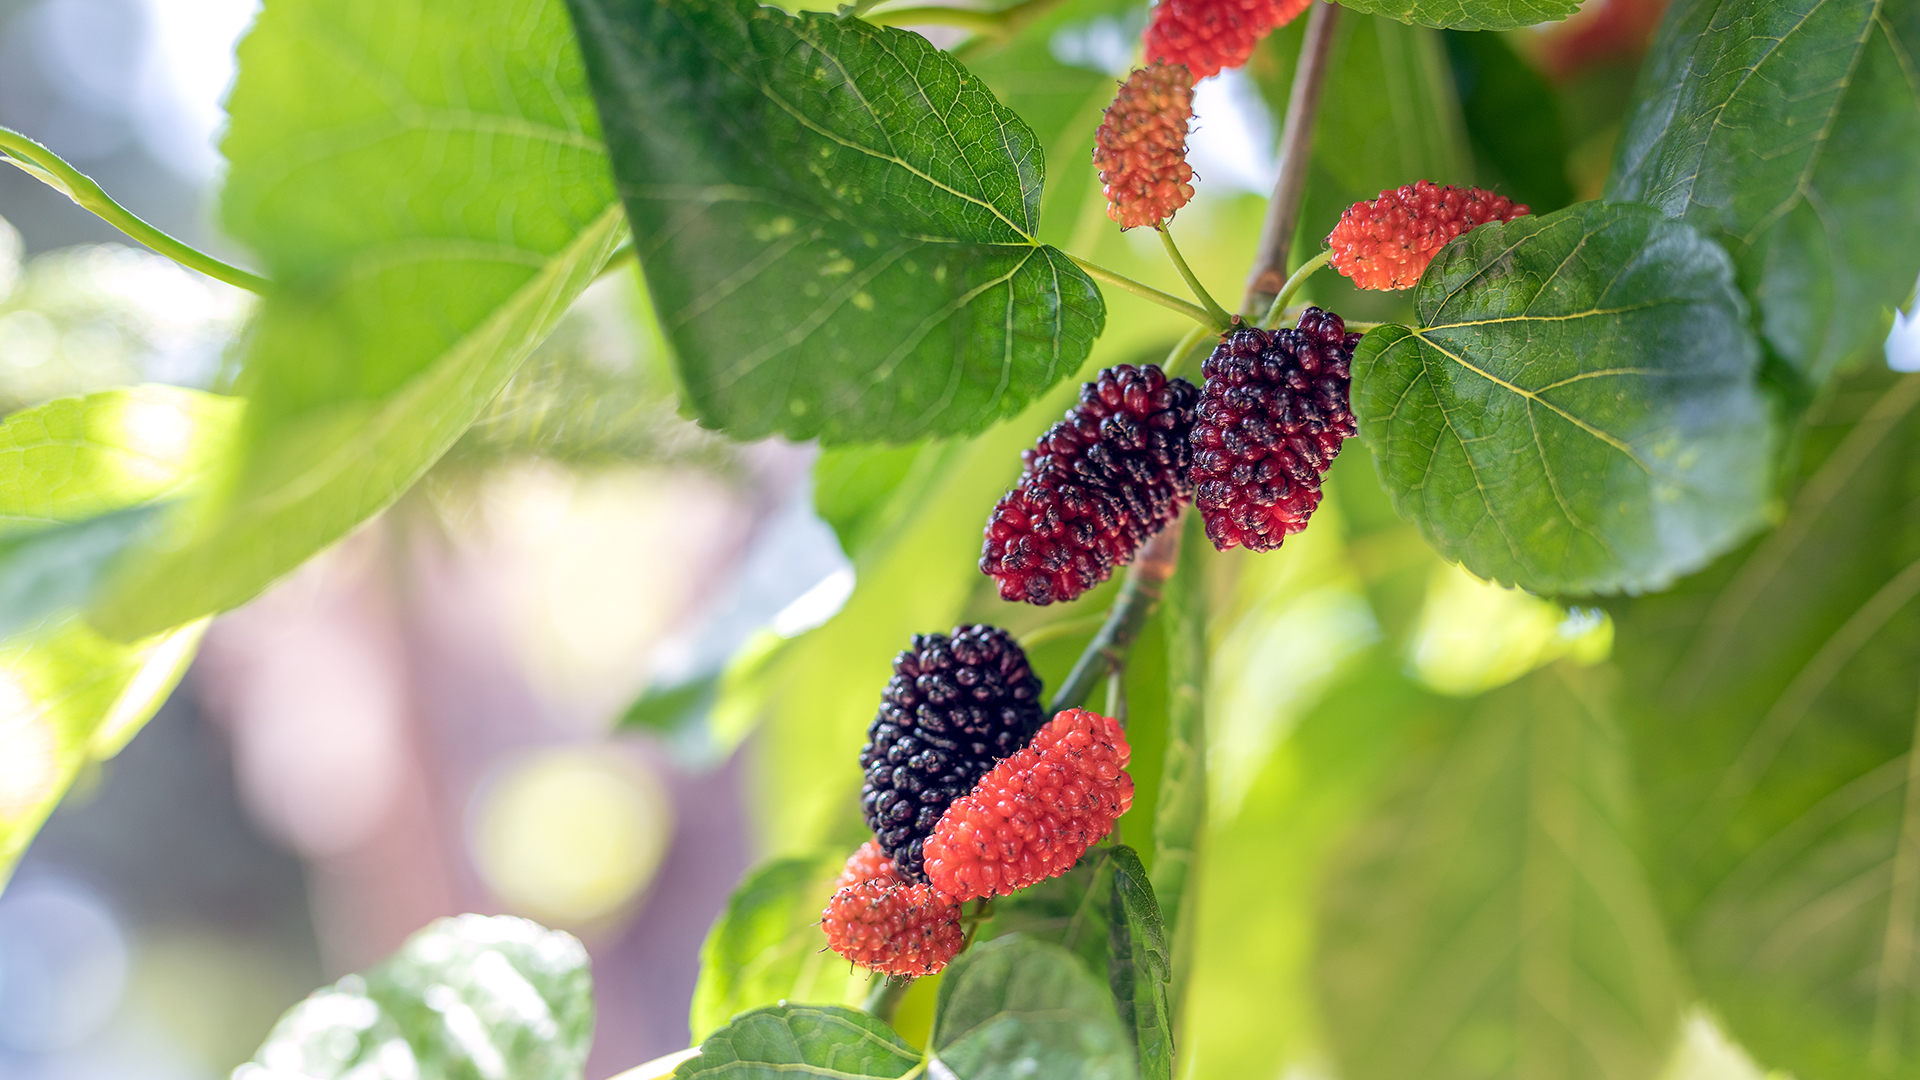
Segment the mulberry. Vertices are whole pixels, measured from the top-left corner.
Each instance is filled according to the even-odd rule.
[[[1310,6],[1313,0],[1162,0],[1153,9],[1145,34],[1145,53],[1149,60],[1186,65],[1195,80],[1207,78],[1224,68],[1238,68],[1247,61],[1258,41],[1271,31],[1295,19]]]
[[[970,794],[951,805],[926,845],[926,868],[934,888],[958,900],[1006,894],[1068,871],[1091,845],[1107,835],[1133,802],[1133,781],[1124,770],[1131,752],[1118,721],[1080,709],[1063,711],[1039,731],[1030,745],[993,768]]]
[[[903,883],[894,874],[892,865],[871,841],[850,857],[839,887],[822,913],[822,927],[832,950],[854,963],[889,975],[926,976],[939,972],[964,945],[957,902],[928,885]]]
[[[987,626],[960,626],[951,634],[915,635],[909,648],[898,654],[860,760],[865,776],[862,798],[866,823],[875,833],[879,853],[889,858],[904,881],[925,882],[922,845],[951,802],[969,791],[995,763],[1017,751],[1043,723],[1040,680],[1032,673],[1022,649],[1005,630]]]
[[[986,528],[980,570],[996,579],[1001,597],[1040,605],[1072,599],[1109,577],[1114,566],[1128,564],[1148,537],[1171,521],[1190,494],[1187,442],[1197,390],[1184,379],[1168,379],[1157,366],[1107,368],[1082,388],[1080,402],[1022,455],[1026,466],[1015,488],[996,504]]]
[[[1321,478],[1356,427],[1349,400],[1352,357],[1361,335],[1346,333],[1340,316],[1310,307],[1303,313],[1296,328],[1273,331],[1245,328],[1230,332],[1203,364],[1204,381],[1191,438],[1195,497],[1210,538],[1221,551],[1241,544],[1254,551],[1278,548],[1286,536],[1301,531],[1321,499]]]
[[[1328,238],[1333,266],[1360,288],[1380,290],[1405,289],[1416,284],[1439,250],[1448,242],[1472,228],[1495,221],[1505,222],[1530,213],[1529,207],[1483,189],[1435,185],[1422,179],[1414,184],[1383,191],[1377,199],[1355,203],[1346,210]]]
[[[1108,202],[1108,216],[1124,228],[1155,225],[1171,216],[1193,198],[1192,170],[1186,161],[1188,124],[1192,114],[1193,78],[1184,67],[1155,64],[1133,71],[1118,92],[1097,132],[1093,159]]]

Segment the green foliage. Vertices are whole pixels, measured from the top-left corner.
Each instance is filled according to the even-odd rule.
[[[744,1080],[777,1080],[794,1075],[842,1078],[872,1077],[899,1078],[919,1068],[922,1056],[883,1023],[864,1013],[838,1006],[780,1005],[750,1011],[707,1038],[700,1046],[700,1054],[680,1064],[673,1073],[676,1080],[716,1077]]]
[[[250,332],[240,390],[249,400],[237,463],[183,545],[154,549],[94,610],[101,627],[120,637],[138,636],[242,603],[396,499],[463,433],[604,263],[625,232],[565,12],[551,4],[411,0],[375,5],[288,0],[265,11],[240,48],[241,72],[230,98],[224,221],[261,258],[277,283]]]
[[[468,915],[436,921],[409,939],[394,956],[364,974],[351,975],[307,998],[283,1015],[251,1063],[235,1071],[236,1080],[265,1080],[273,1076],[394,1080],[488,1080],[502,1076],[523,1080],[579,1080],[591,1040],[594,1012],[586,950],[572,937],[517,918]]]
[[[1920,268],[1920,68],[1920,4],[1909,0],[1826,3],[1809,0],[1678,0],[1644,68],[1607,197],[1644,202],[1717,236],[1733,254],[1767,346],[1815,388],[1835,372],[1877,351],[1894,307],[1907,299]]]
[[[1343,1074],[1355,1080],[1543,1076],[1624,1080],[1654,1075],[1676,1030],[1681,1001],[1658,912],[1636,864],[1625,748],[1609,711],[1603,682],[1578,669],[1547,669],[1484,699],[1464,723],[1442,733],[1440,743],[1413,760],[1342,853],[1322,901],[1325,936],[1318,961],[1324,1008]]]
[[[1387,326],[1368,334],[1355,358],[1354,410],[1394,503],[1443,554],[1481,576],[1551,594],[1654,590],[1704,563],[1758,526],[1768,490],[1768,416],[1754,381],[1755,351],[1725,253],[1688,227],[1638,206],[1586,203],[1552,214],[1476,229],[1442,251],[1417,288],[1418,327]]]
[[[916,34],[817,15],[788,16],[743,0],[573,0],[649,286],[680,361],[689,403],[706,422],[744,439],[772,433],[836,442],[892,440],[975,432],[1013,413],[1079,365],[1104,325],[1104,305],[1092,283],[1062,252],[1035,242],[1044,169],[1041,149],[1030,129],[960,65]]]
[[[1061,947],[1021,935],[1012,935],[974,946],[954,961],[942,977],[932,1048],[935,1058],[955,1075],[970,1080],[1005,1080],[1033,1076],[1074,1080],[1133,1080],[1137,1075],[1127,1035],[1119,1023],[1109,991],[1076,956]]]
[[[1343,5],[1358,11],[1393,18],[1402,22],[1431,27],[1464,30],[1495,30],[1514,29],[1566,18],[1580,7],[1576,0],[1361,0],[1357,3]]]
[[[1178,933],[1205,826],[1207,796],[1205,687],[1207,679],[1206,600],[1204,593],[1206,563],[1203,552],[1209,547],[1199,515],[1190,513],[1185,517],[1179,567],[1167,586],[1164,614],[1167,664],[1167,710],[1165,746],[1153,831],[1152,891],[1165,915],[1170,935]]]
[[[1920,997],[1913,978],[1920,827],[1920,785],[1915,782],[1916,653],[1920,642],[1920,519],[1915,518],[1920,434],[1920,377],[1879,374],[1847,381],[1849,394],[1812,419],[1807,468],[1784,520],[1768,537],[1668,594],[1625,605],[1620,612],[1620,665],[1635,693],[1628,713],[1650,818],[1659,821],[1651,863],[1678,943],[1705,995],[1721,1011],[1731,1032],[1764,1060],[1806,1078],[1913,1075],[1920,1066]]]
[[[1168,994],[1171,971],[1170,949],[1160,909],[1143,866],[1134,850],[1121,845],[1114,850],[1110,915],[1109,983],[1121,1022],[1135,1046],[1141,1080],[1171,1080],[1174,1067],[1173,1017]]]
[[[696,1043],[749,1008],[790,1000],[854,1005],[865,998],[871,978],[829,951],[819,921],[843,858],[831,856],[772,860],[753,870],[729,898],[726,909],[709,932],[701,952],[701,971],[691,1007],[689,1023]]]
[[[1559,101],[1547,81],[1516,54],[1503,35],[1497,33],[1449,31],[1444,35],[1467,131],[1482,174],[1479,186],[1495,189],[1541,214],[1565,207],[1576,200],[1564,164],[1567,147]]]

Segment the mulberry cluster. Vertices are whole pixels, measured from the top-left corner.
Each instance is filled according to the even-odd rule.
[[[877,844],[869,841],[848,860],[835,893],[822,914],[822,928],[833,950],[853,963],[890,975],[925,976],[938,973],[965,944],[956,901],[928,885],[904,883]]]
[[[1001,597],[1041,605],[1072,599],[1109,577],[1114,566],[1128,564],[1145,540],[1171,520],[1189,495],[1188,438],[1197,390],[1183,379],[1168,380],[1159,367],[1121,365],[1101,371],[1095,381],[1083,385],[1080,401],[1023,456],[1025,467],[1016,487],[998,502],[987,524],[980,570],[996,579]]]
[[[1322,497],[1321,480],[1345,440],[1357,432],[1349,401],[1352,357],[1361,335],[1347,333],[1339,316],[1311,307],[1301,315],[1297,327],[1272,332],[1247,327],[1228,334],[1202,366],[1205,377],[1192,436],[1194,497],[1210,538],[1221,551],[1241,544],[1254,551],[1278,548],[1286,537],[1303,529]]]
[[[1416,284],[1441,247],[1470,228],[1496,221],[1505,222],[1530,213],[1529,207],[1483,189],[1435,185],[1422,179],[1414,184],[1383,191],[1377,199],[1355,203],[1346,210],[1328,238],[1334,267],[1361,288],[1380,290],[1405,289]]]
[[[1312,0],[1161,0],[1154,8],[1145,32],[1145,50],[1148,60],[1187,66],[1195,80],[1210,77],[1222,69],[1242,67],[1260,39],[1273,30],[1295,19],[1311,5]]]
[[[1188,125],[1192,114],[1193,77],[1184,67],[1156,63],[1134,71],[1120,88],[1096,134],[1093,161],[1107,197],[1109,217],[1124,228],[1155,225],[1171,216],[1193,198],[1192,169],[1186,162]]]
[[[926,870],[934,888],[958,900],[1006,894],[1066,872],[1092,844],[1106,836],[1133,800],[1133,780],[1124,770],[1131,752],[1118,721],[1079,708],[1061,712],[1040,731],[1029,746],[994,767],[970,794],[951,805],[926,845]]]
[[[866,823],[875,833],[880,849],[906,881],[925,882],[922,846],[951,802],[968,793],[995,763],[1019,750],[1042,724],[1041,687],[1018,643],[1002,629],[974,625],[957,627],[952,634],[916,635],[898,656],[860,759],[865,776],[862,798]]]

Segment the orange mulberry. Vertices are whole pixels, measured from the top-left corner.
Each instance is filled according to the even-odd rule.
[[[1125,771],[1131,752],[1118,721],[1081,709],[1069,709],[1048,722],[1025,749],[996,765],[968,795],[952,803],[925,847],[925,866],[934,888],[959,900],[1010,893],[1068,871],[1095,842],[1107,836],[1132,803],[1134,782]]]
[[[1529,207],[1483,189],[1436,185],[1424,179],[1413,184],[1383,191],[1377,199],[1355,203],[1346,210],[1328,238],[1333,266],[1362,289],[1388,290],[1409,288],[1416,284],[1439,250],[1454,238],[1474,227],[1496,221],[1505,222],[1530,213]]]
[[[1185,66],[1196,80],[1210,77],[1224,68],[1237,68],[1245,64],[1259,40],[1275,29],[1295,19],[1311,5],[1312,0],[1163,0],[1154,7],[1145,35],[1145,52],[1149,60]]]
[[[1108,200],[1108,216],[1124,228],[1158,225],[1193,198],[1192,170],[1186,161],[1188,125],[1192,115],[1192,76],[1179,65],[1154,64],[1134,71],[1118,91],[1097,132],[1093,159]]]

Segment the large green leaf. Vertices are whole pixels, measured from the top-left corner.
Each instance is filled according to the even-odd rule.
[[[1585,203],[1548,215],[1475,229],[1443,250],[1417,287],[1418,326],[1385,326],[1367,335],[1355,358],[1353,399],[1361,430],[1396,507],[1442,552],[1482,577],[1550,594],[1654,590],[1704,563],[1759,525],[1768,489],[1769,421],[1755,378],[1757,355],[1726,253],[1692,229],[1641,206]]]
[[[349,975],[291,1008],[276,1025],[251,1062],[234,1071],[235,1080],[299,1077],[315,1080],[579,1080],[592,1038],[594,1010],[587,952],[577,939],[518,918],[466,915],[436,921],[411,937],[392,957],[361,975]]]
[[[625,231],[570,27],[559,3],[511,0],[283,0],[265,10],[240,48],[241,71],[228,104],[232,120],[223,148],[231,162],[222,208],[227,228],[256,251],[276,282],[249,337],[241,388],[249,399],[240,465],[182,546],[155,551],[95,611],[104,630],[131,637],[243,602],[397,498],[457,439],[600,268]]]
[[[1513,29],[1564,19],[1580,8],[1579,0],[1361,0],[1355,3],[1342,3],[1354,10],[1429,27],[1463,30],[1498,30]]]
[[[1485,697],[1466,723],[1444,730],[1430,752],[1413,757],[1392,794],[1347,845],[1322,901],[1323,938],[1318,967],[1329,1030],[1347,1080],[1421,1080],[1553,1077],[1557,1080],[1644,1080],[1655,1075],[1677,1026],[1681,1005],[1659,915],[1634,853],[1626,751],[1604,702],[1604,689],[1589,670],[1548,669]]]
[[[1817,417],[1808,440],[1808,471],[1779,527],[1752,548],[1666,594],[1625,605],[1619,613],[1618,659],[1631,686],[1637,761],[1651,816],[1660,822],[1654,866],[1670,918],[1695,977],[1730,1029],[1765,1065],[1787,1068],[1803,1080],[1920,1076],[1920,988],[1914,946],[1920,939],[1920,783],[1916,783],[1916,655],[1920,655],[1920,473],[1920,377],[1880,374],[1847,382],[1836,413]]]
[[[701,950],[701,965],[688,1020],[696,1043],[748,1009],[787,1000],[824,1004],[858,1004],[870,989],[870,978],[830,952],[819,922],[840,864],[840,858],[775,859],[753,870],[729,898],[726,909],[712,927]]]
[[[978,431],[1012,414],[1080,365],[1105,322],[1104,306],[1091,281],[1058,250],[1036,243],[1044,161],[1033,133],[964,68],[916,34],[818,14],[791,15],[740,0],[569,0],[581,32],[643,267],[664,327],[678,354],[689,403],[704,421],[742,439],[776,433],[835,442],[889,440]]]
[[[1133,1080],[1137,1076],[1128,1039],[1117,1018],[1108,987],[1092,975],[1080,959],[1059,946],[1016,934],[977,945],[957,958],[944,974],[939,992],[932,1047],[936,1061],[962,1080],[1011,1080],[1044,1076],[1050,1080]]]
[[[1153,832],[1152,889],[1165,916],[1169,934],[1177,937],[1204,830],[1207,804],[1205,691],[1208,675],[1205,534],[1199,514],[1187,514],[1181,527],[1185,528],[1177,571],[1166,587],[1164,611],[1168,680],[1168,700],[1165,748]]]
[[[1134,1044],[1141,1080],[1172,1080],[1174,1065],[1173,1016],[1168,992],[1172,969],[1167,930],[1145,870],[1133,849],[1123,846],[1114,848],[1110,918],[1109,984],[1122,1025]]]
[[[1733,252],[1768,346],[1815,385],[1843,366],[1877,351],[1895,306],[1906,299],[1920,267],[1920,44],[1920,2],[1900,0],[1681,0],[1669,14],[1645,65],[1607,196],[1647,203],[1717,235]]]
[[[923,1058],[884,1023],[867,1014],[839,1006],[786,1005],[782,1004],[749,1011],[704,1040],[697,1055],[679,1064],[672,1075],[678,1080],[712,1077],[730,1080],[779,1080],[798,1075],[850,1080],[863,1077],[898,1078],[917,1070]]]

